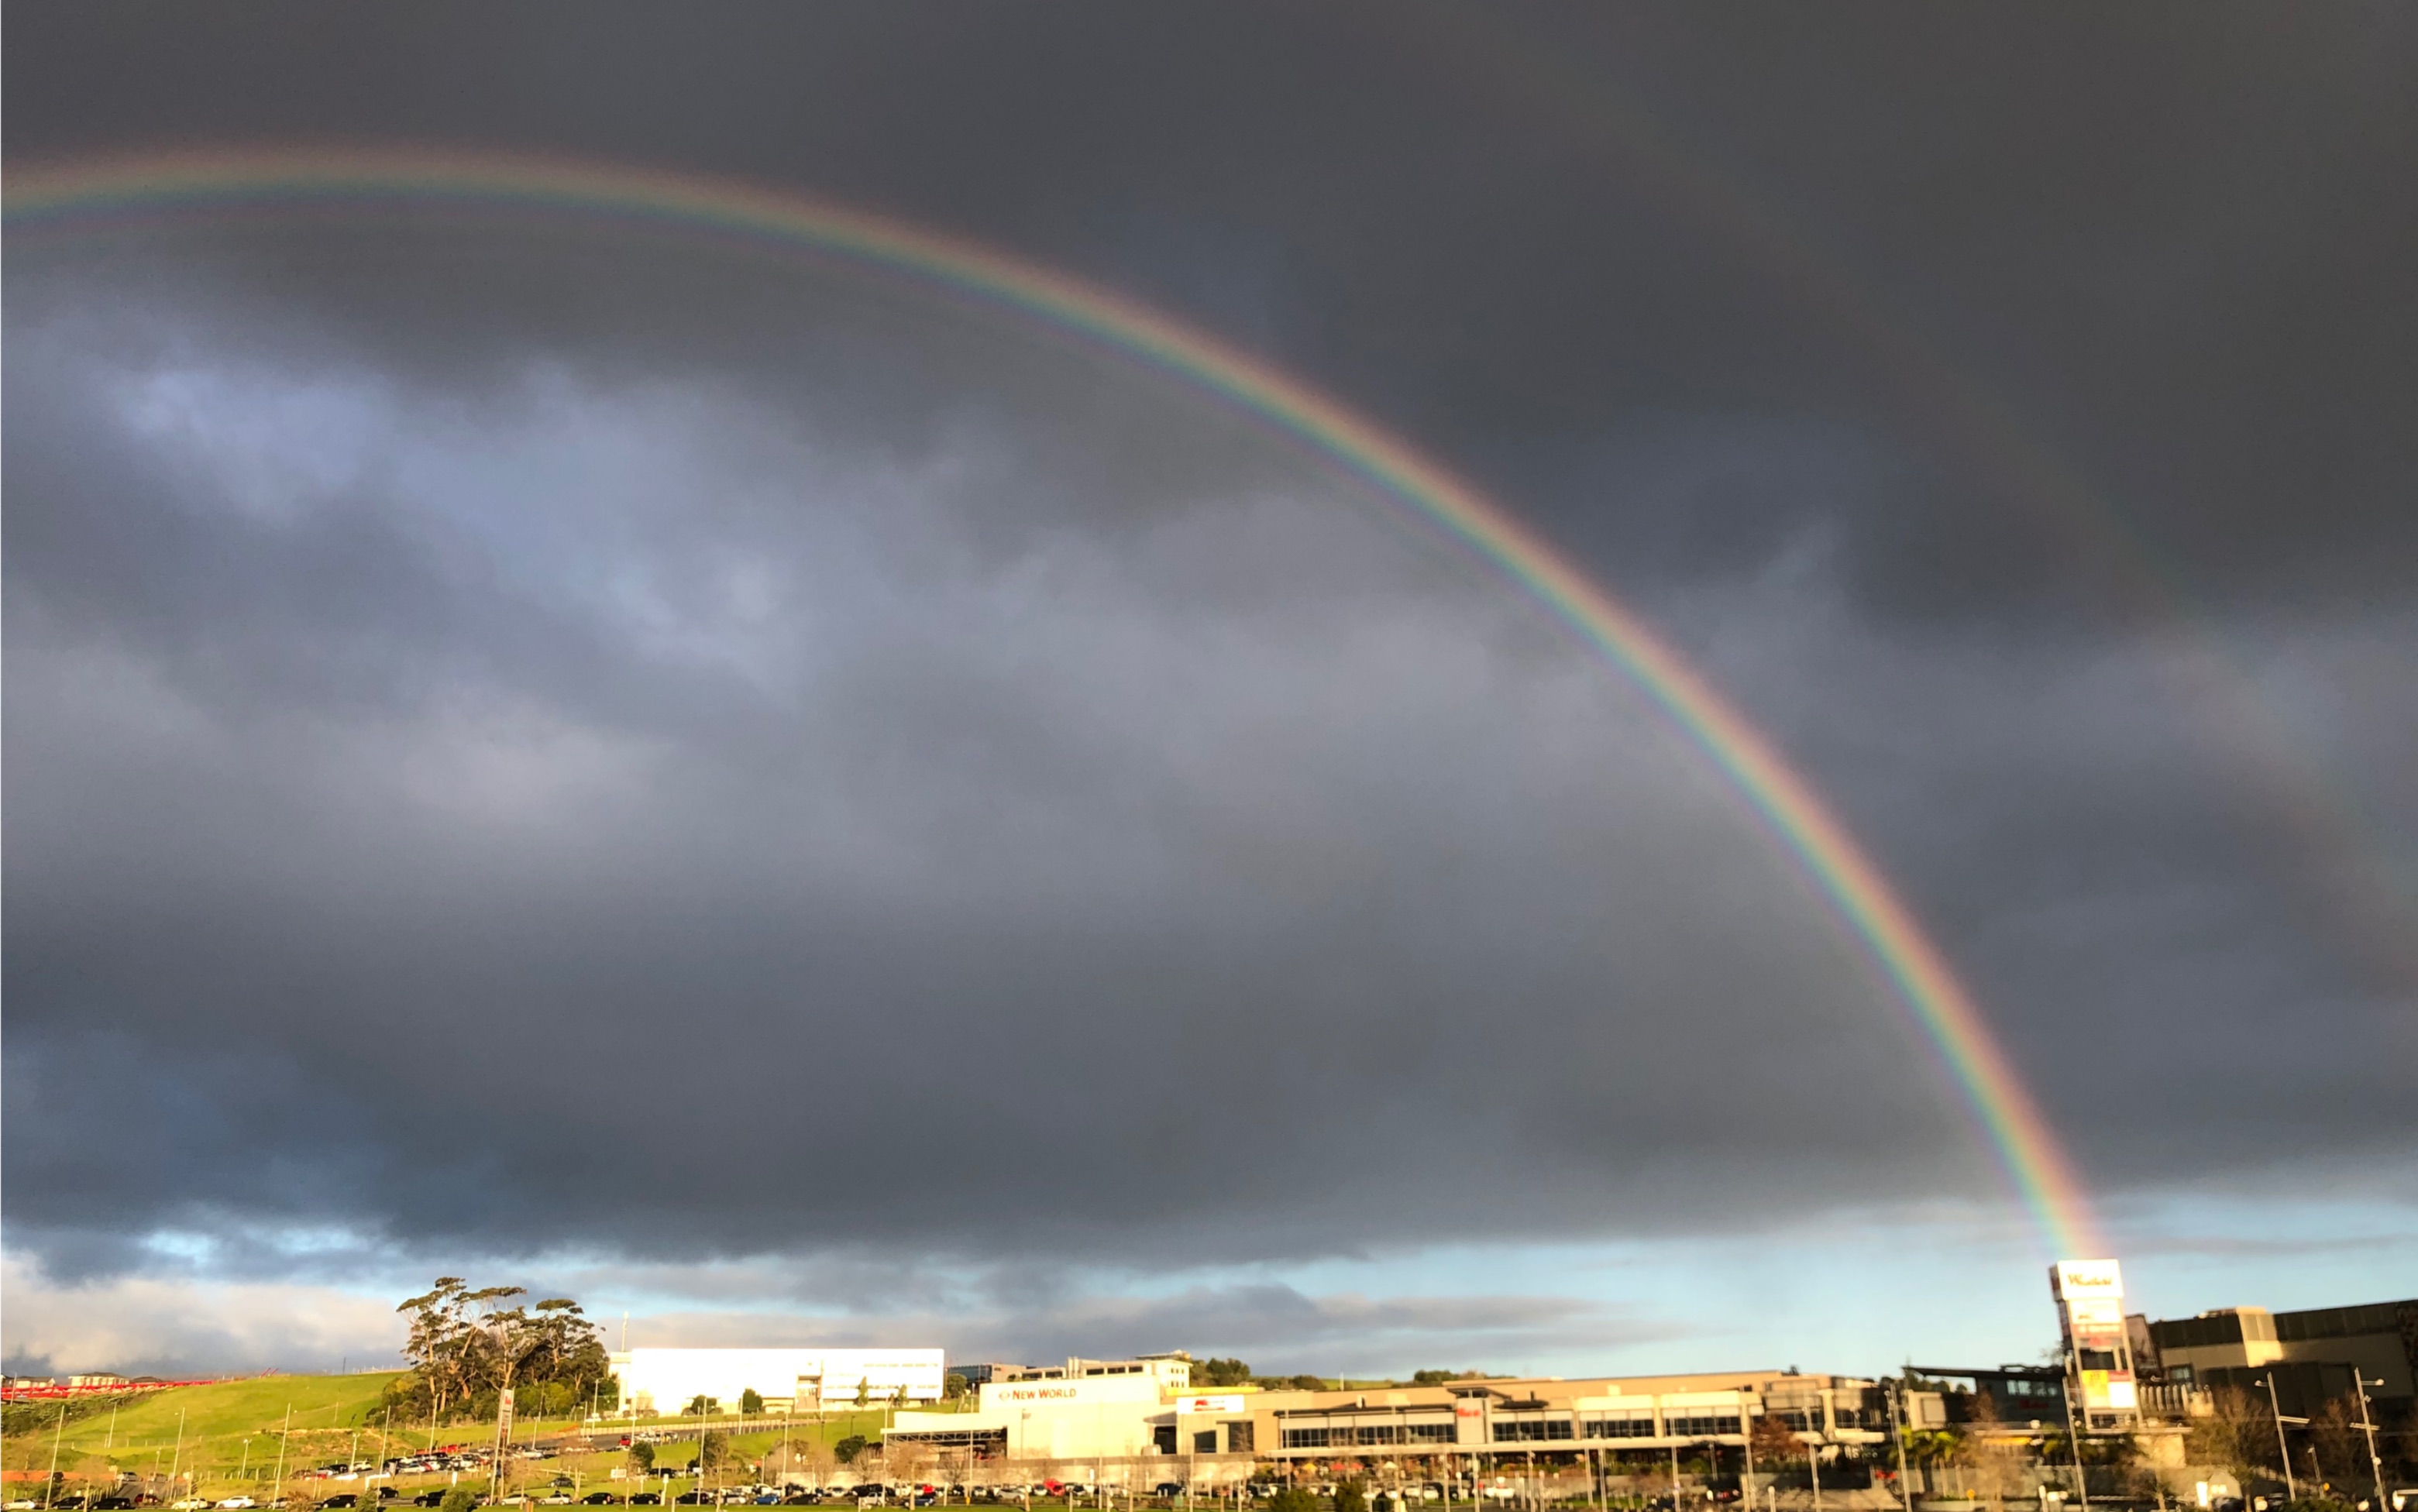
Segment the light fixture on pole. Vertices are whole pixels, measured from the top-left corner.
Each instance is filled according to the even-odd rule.
[[[1898,1405],[1905,1384],[1902,1378],[1885,1389],[1884,1397],[1890,1418],[1891,1437],[1895,1444],[1900,1497],[1905,1512],[1914,1512],[1905,1455],[1905,1437],[1909,1423],[1902,1422],[1902,1418],[1910,1418],[1910,1411],[1902,1414]]]
[[[2288,1418],[2280,1413],[2273,1377],[2272,1369],[2263,1380],[2271,1398],[2271,1413],[2274,1420],[2287,1492],[2287,1502],[2298,1500],[2296,1488],[2290,1468],[2285,1426],[2288,1422],[2297,1426],[2305,1426],[2308,1420],[2303,1417]]]
[[[2374,1504],[2375,1512],[2388,1512],[2381,1472],[2381,1462],[2376,1448],[2375,1431],[2369,1411],[2366,1388],[2371,1385],[2380,1386],[2385,1382],[2380,1379],[2365,1378],[2354,1367],[2354,1382],[2360,1404],[2362,1426],[2366,1441],[2376,1497]]]
[[[58,1478],[56,1467],[68,1413],[68,1401],[63,1398],[61,1402],[48,1473],[45,1479],[45,1492],[43,1504],[46,1509],[54,1505]]]

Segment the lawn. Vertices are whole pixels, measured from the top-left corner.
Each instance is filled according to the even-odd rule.
[[[429,1446],[431,1432],[426,1423],[386,1425],[380,1399],[392,1373],[327,1376],[271,1376],[147,1393],[72,1417],[58,1439],[57,1467],[74,1479],[100,1478],[119,1470],[150,1475],[191,1474],[195,1491],[207,1496],[268,1493],[282,1459],[285,1473],[358,1457],[369,1460]],[[792,1443],[834,1442],[850,1434],[878,1437],[885,1415],[875,1410],[834,1412],[823,1420],[795,1419],[788,1430]],[[514,1479],[541,1479],[575,1473],[589,1487],[605,1484],[612,1468],[628,1463],[624,1453],[614,1450],[513,1466]],[[44,1471],[50,1464],[54,1434],[14,1409],[6,1462],[11,1471]],[[782,1442],[783,1430],[776,1418],[734,1435],[732,1447],[751,1461]],[[657,1470],[687,1474],[697,1454],[693,1428],[688,1437],[655,1444]],[[434,1434],[439,1443],[482,1443],[493,1439],[493,1425],[460,1423],[442,1426]],[[520,1443],[580,1428],[578,1423],[521,1421],[513,1435]],[[680,1434],[684,1424],[675,1417],[643,1424]],[[324,1490],[355,1489],[351,1484],[320,1482]],[[607,1421],[604,1432],[625,1431],[620,1422]]]
[[[70,1421],[59,1440],[58,1467],[74,1474],[93,1474],[110,1468],[165,1474],[172,1465],[209,1477],[244,1467],[275,1467],[280,1431],[291,1407],[293,1429],[290,1452],[293,1463],[311,1463],[345,1454],[353,1429],[367,1418],[392,1377],[391,1373],[325,1376],[270,1376],[140,1394]],[[21,1430],[12,1434],[8,1462],[12,1469],[47,1468],[54,1433]]]
[[[388,1436],[380,1399],[392,1374],[346,1374],[343,1377],[266,1377],[156,1391],[75,1415],[58,1439],[58,1468],[78,1481],[130,1470],[145,1476],[190,1473],[200,1495],[269,1494],[282,1454],[285,1474],[357,1456],[368,1459],[427,1446],[432,1433],[425,1423],[396,1423]],[[611,1450],[513,1465],[513,1478],[538,1480],[577,1473],[585,1486],[603,1486],[627,1455]],[[833,1444],[849,1435],[880,1436],[882,1410],[834,1412],[819,1424],[805,1416],[788,1425],[790,1442]],[[49,1470],[53,1435],[13,1410],[7,1461],[12,1471]],[[753,1462],[782,1440],[779,1420],[759,1420],[762,1426],[732,1436],[734,1452]],[[654,1444],[658,1472],[686,1475],[696,1461],[696,1437]],[[494,1425],[449,1422],[435,1433],[441,1444],[478,1444],[494,1437]],[[522,1442],[580,1428],[578,1423],[521,1422],[512,1435]],[[681,1433],[681,1419],[653,1420],[653,1427]],[[322,1490],[356,1490],[357,1485],[321,1482]],[[604,1432],[621,1432],[621,1424],[608,1423]],[[294,1431],[284,1435],[290,1407]],[[716,1422],[712,1432],[731,1432]]]

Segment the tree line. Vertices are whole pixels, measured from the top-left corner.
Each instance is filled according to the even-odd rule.
[[[527,1304],[525,1288],[498,1286],[474,1289],[461,1276],[441,1276],[429,1291],[397,1305],[412,1320],[404,1351],[409,1368],[387,1387],[385,1402],[400,1420],[432,1422],[494,1419],[503,1389],[514,1390],[516,1414],[531,1416],[567,1415],[589,1407],[610,1408],[619,1400],[601,1334],[575,1301],[559,1296]]]

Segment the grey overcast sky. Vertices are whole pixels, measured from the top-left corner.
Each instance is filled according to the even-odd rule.
[[[390,205],[294,217],[228,210],[114,230],[18,232],[6,248],[6,1353],[11,1367],[300,1367],[391,1348],[390,1299],[437,1270],[566,1286],[649,1342],[878,1338],[1007,1357],[1189,1346],[1278,1367],[1557,1369],[2029,1355],[2048,1336],[2043,1247],[1936,1056],[1799,868],[1649,699],[1494,574],[1361,483],[1205,394],[1005,313],[860,268],[545,216]],[[1837,807],[1968,983],[2082,1171],[2141,1308],[2322,1305],[2407,1293],[2418,1245],[2418,16],[2402,8],[683,6],[16,6],[3,66],[8,168],[162,149],[453,148],[548,154],[802,191],[988,244],[1171,313],[1301,377],[1472,478],[1692,658]]]

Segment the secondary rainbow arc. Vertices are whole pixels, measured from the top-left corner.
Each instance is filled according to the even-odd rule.
[[[1175,374],[1285,433],[1418,512],[1504,573],[1634,680],[1736,787],[1860,941],[1943,1061],[2048,1247],[2060,1257],[2097,1253],[2086,1193],[2053,1131],[1971,997],[1875,863],[1775,746],[1643,620],[1498,505],[1402,440],[1297,378],[1232,345],[1115,293],[975,242],[801,195],[699,176],[539,158],[445,152],[241,150],[72,161],[11,171],[4,192],[8,223],[18,230],[100,228],[231,207],[370,205],[418,201],[604,217],[837,254],[906,273],[1008,307]]]

